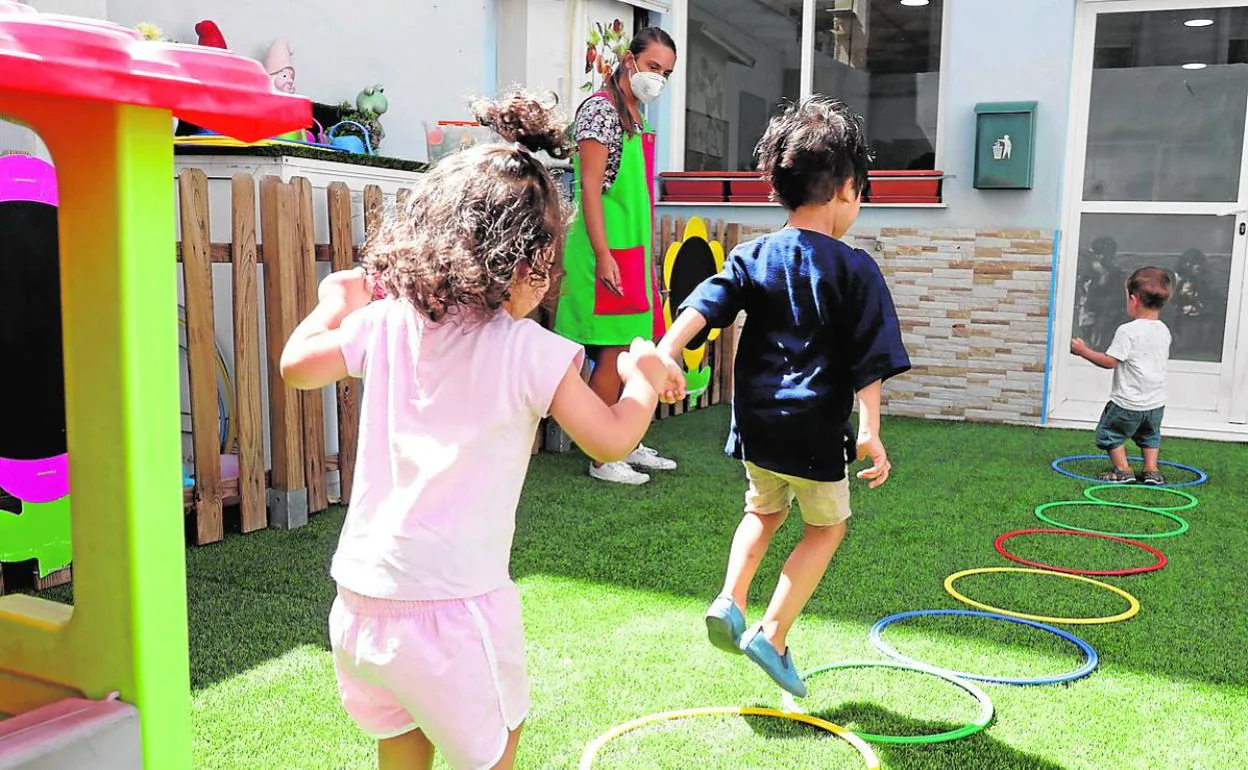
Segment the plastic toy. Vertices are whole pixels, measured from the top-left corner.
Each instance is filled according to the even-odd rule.
[[[40,578],[68,565],[72,559],[62,351],[55,171],[48,162],[30,155],[0,156],[0,241],[11,247],[10,257],[0,263],[0,326],[16,333],[0,336],[0,361],[22,362],[23,376],[0,381],[0,423],[8,428],[0,433],[0,485],[17,501],[16,510],[0,514],[0,562],[36,561]]]
[[[368,130],[358,122],[348,120],[339,122],[327,130],[325,134],[331,146],[344,151],[358,154],[373,155],[375,151]],[[336,134],[343,126],[350,126],[358,129],[363,133],[363,138],[350,134]]]
[[[37,130],[57,161],[66,415],[74,494],[72,517],[76,588],[73,608],[22,594],[0,598],[0,712],[31,717],[68,696],[100,701],[116,691],[126,708],[137,708],[143,767],[176,770],[192,767],[186,589],[179,475],[179,404],[172,143],[169,128],[173,116],[244,141],[255,141],[312,124],[310,101],[276,91],[259,63],[220,49],[145,41],[136,30],[93,19],[41,15],[25,4],[0,0],[0,115]],[[98,754],[92,767],[121,767]],[[0,740],[0,765],[4,763],[11,742]]]

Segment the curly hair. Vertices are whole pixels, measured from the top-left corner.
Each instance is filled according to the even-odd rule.
[[[498,100],[478,99],[471,105],[476,118],[508,142],[482,145],[448,156],[423,178],[402,210],[394,212],[364,246],[363,264],[377,286],[388,296],[409,300],[421,314],[436,322],[455,315],[480,321],[493,315],[509,295],[519,265],[525,264],[525,279],[535,286],[550,284],[561,256],[570,211],[549,171],[533,153],[543,151],[556,158],[568,158],[574,147],[567,138],[567,121],[555,107],[517,87]]]
[[[774,196],[787,209],[792,211],[808,204],[818,205],[829,202],[845,184],[851,181],[859,194],[866,194],[871,156],[861,117],[844,103],[826,96],[816,95],[788,107],[784,113],[773,118],[757,145],[755,153],[758,169],[770,182]]]

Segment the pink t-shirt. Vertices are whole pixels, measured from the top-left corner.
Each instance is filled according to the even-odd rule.
[[[358,454],[350,506],[332,566],[334,581],[357,594],[397,600],[435,600],[477,596],[507,585],[516,511],[540,418],[547,415],[556,390],[571,363],[579,367],[583,349],[528,320],[515,320],[502,311],[480,324],[428,321],[405,300],[381,299],[351,314],[341,323],[342,350],[350,375],[363,378]]]

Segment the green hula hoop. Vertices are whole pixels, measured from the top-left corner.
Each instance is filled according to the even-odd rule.
[[[1168,510],[1138,505],[1089,499],[1076,501],[1060,501],[1043,504],[1035,509],[1035,514],[1038,519],[1056,527],[1076,531],[1132,539],[1154,539],[1178,536],[1187,531],[1190,525],[1187,520]],[[1180,524],[1177,529],[1159,533],[1123,533],[1083,528],[1058,521],[1045,515],[1045,511],[1053,508],[1071,506],[1098,506],[1139,510],[1165,517]]]
[[[947,742],[963,738],[985,729],[992,721],[994,714],[994,706],[986,693],[976,685],[946,672],[923,665],[893,661],[851,661],[820,666],[805,673],[802,678],[806,681],[829,671],[854,668],[889,668],[924,673],[946,681],[959,687],[976,699],[981,710],[975,721],[953,730],[929,735],[906,736],[882,735],[853,730],[853,734],[870,743],[914,745]]]
[[[1120,489],[1128,489],[1164,492],[1186,499],[1186,504],[1174,506],[1145,506],[1155,511],[1163,511],[1174,512],[1192,509],[1198,505],[1198,499],[1186,491],[1171,487],[1152,487],[1136,485],[1108,484],[1102,484],[1085,488],[1083,492],[1084,497],[1091,501],[1112,504],[1116,501],[1106,500],[1094,494],[1097,490],[1113,488]]]

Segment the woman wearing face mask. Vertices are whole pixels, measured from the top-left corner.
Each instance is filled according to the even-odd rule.
[[[558,334],[585,345],[594,366],[589,385],[609,406],[619,400],[622,384],[615,362],[635,337],[659,339],[664,329],[661,304],[652,266],[653,211],[655,188],[655,137],[641,109],[660,95],[678,58],[674,41],[664,30],[652,26],[639,32],[602,90],[585,100],[577,114],[574,133],[579,149],[576,159],[576,218],[570,228],[564,256],[565,271],[554,327]],[[613,483],[642,484],[649,480],[646,470],[673,470],[677,464],[642,444],[622,462],[590,465],[590,476]]]

